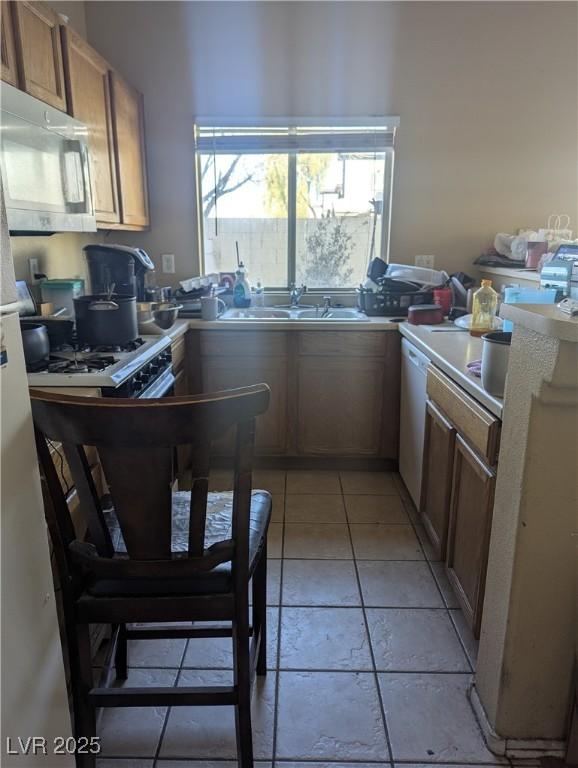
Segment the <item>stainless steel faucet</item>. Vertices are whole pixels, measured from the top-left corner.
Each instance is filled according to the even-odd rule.
[[[322,317],[327,317],[329,314],[332,307],[332,297],[328,295],[324,296],[323,297],[324,304],[321,316]]]
[[[303,295],[307,292],[307,288],[304,284],[298,289],[295,284],[292,284],[290,292],[290,305],[293,309],[299,307],[299,303]]]

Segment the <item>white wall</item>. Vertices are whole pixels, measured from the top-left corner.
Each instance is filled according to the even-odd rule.
[[[152,228],[150,234],[124,235],[125,241],[142,244],[155,257],[162,252],[176,253],[179,273],[186,276],[196,272],[191,126],[195,115],[313,115],[348,116],[397,113],[401,118],[395,173],[392,234],[392,259],[410,262],[416,253],[436,253],[440,268],[470,270],[471,261],[492,241],[496,232],[541,225],[550,212],[567,212],[578,229],[577,172],[577,4],[559,2],[273,2],[90,2],[85,3],[89,40],[145,94]]]

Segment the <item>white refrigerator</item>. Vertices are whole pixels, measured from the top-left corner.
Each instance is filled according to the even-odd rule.
[[[72,755],[55,754],[55,739],[71,737],[71,728],[46,528],[34,439],[30,404],[18,315],[13,312],[0,316],[1,350],[0,373],[0,421],[1,455],[0,479],[1,587],[1,732],[0,763],[3,767],[33,768],[37,765],[45,768],[74,766]],[[26,739],[35,736],[39,739],[34,743]]]

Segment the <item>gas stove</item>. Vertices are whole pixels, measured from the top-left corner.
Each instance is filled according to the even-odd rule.
[[[42,369],[28,372],[28,383],[30,387],[81,387],[100,388],[102,396],[139,398],[164,396],[172,386],[171,339],[167,336],[144,336],[126,347],[86,348],[79,351],[64,349],[53,351]]]

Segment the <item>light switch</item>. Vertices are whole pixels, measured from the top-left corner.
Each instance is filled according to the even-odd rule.
[[[175,274],[175,258],[174,254],[162,254],[161,256],[162,272],[166,274]]]

